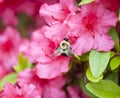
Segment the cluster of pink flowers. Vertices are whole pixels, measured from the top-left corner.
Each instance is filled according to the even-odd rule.
[[[17,64],[17,54],[18,56],[20,46],[23,40],[21,38],[18,32],[12,28],[11,27],[7,27],[5,31],[4,30],[3,34],[0,35],[0,63],[1,67],[0,65],[1,71],[0,78],[1,78],[5,75],[13,70],[13,66]]]
[[[23,55],[27,56],[30,62],[35,65],[32,69],[27,68],[18,74],[17,83],[15,84],[6,83],[2,91],[0,91],[0,98],[57,98],[72,98],[90,98],[84,94],[78,86],[67,85],[65,74],[69,71],[70,67],[69,66],[70,60],[73,56],[56,55],[54,54],[56,50],[60,45],[60,44],[65,38],[69,40],[70,45],[71,49],[70,52],[79,56],[93,49],[100,51],[108,51],[112,49],[114,45],[112,38],[108,34],[108,32],[112,26],[116,26],[118,20],[117,16],[115,12],[118,8],[119,5],[115,4],[117,9],[111,9],[109,1],[105,0],[98,0],[89,4],[82,5],[81,7],[78,7],[74,0],[52,0],[54,1],[46,0],[34,0],[34,2],[31,0],[17,0],[19,1],[11,0],[2,0],[0,3],[1,6],[0,11],[3,22],[6,26],[6,28],[0,36],[0,80],[6,75],[14,71],[13,66],[17,65],[18,61],[18,52],[22,52]],[[23,12],[35,19],[35,24],[39,28],[32,33],[30,39],[21,38],[18,31],[11,27],[8,27],[9,25],[16,26],[19,24],[19,20],[17,16],[19,12]],[[46,20],[43,24],[43,20],[42,17]],[[106,1],[109,4],[109,5],[106,5]],[[38,12],[40,16],[38,17]],[[64,89],[65,85],[67,87]],[[7,3],[10,2],[10,4]]]
[[[113,48],[114,44],[114,43],[110,36],[108,36],[108,32],[111,27],[116,25],[117,19],[117,17],[114,12],[112,12],[104,8],[104,6],[99,3],[92,3],[88,5],[84,5],[80,8],[76,6],[72,0],[68,2],[66,1],[60,0],[60,2],[52,5],[43,4],[40,9],[40,15],[42,15],[45,19],[48,24],[48,26],[43,26],[41,29],[34,32],[33,33],[31,38],[31,42],[25,44],[28,44],[26,45],[21,47],[21,51],[28,56],[31,62],[37,63],[36,65],[36,69],[37,75],[41,78],[49,79],[54,78],[57,76],[61,75],[61,73],[66,72],[69,70],[69,66],[68,68],[70,57],[65,57],[61,55],[56,57],[53,56],[55,50],[59,45],[61,41],[65,38],[69,38],[72,48],[72,52],[78,55],[80,55],[89,51],[92,49],[95,49],[101,51],[108,51]],[[56,8],[55,12],[53,9],[55,9]]]
[[[2,21],[4,26],[10,26],[8,25],[13,26],[15,26],[13,27],[19,26],[20,21],[18,16],[23,13],[24,13],[32,18],[34,18],[35,24],[36,27],[40,27],[44,24],[45,24],[44,20],[39,16],[39,11],[38,11],[41,5],[45,2],[49,3],[47,4],[52,4],[56,2],[58,2],[58,0],[51,0],[53,1],[49,0],[33,0],[35,1],[29,0],[16,0],[18,1],[14,0],[1,0],[0,5],[0,15],[1,13],[0,18]],[[0,29],[1,31],[1,27]]]

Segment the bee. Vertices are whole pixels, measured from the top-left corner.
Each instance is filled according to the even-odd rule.
[[[64,38],[62,42],[61,40],[59,47],[55,49],[54,54],[57,56],[61,56],[59,55],[66,56],[70,56],[71,55],[71,51],[72,49],[68,38]]]

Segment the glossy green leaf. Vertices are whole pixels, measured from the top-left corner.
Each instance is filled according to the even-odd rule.
[[[12,83],[12,84],[16,83],[17,73],[13,73],[6,75],[0,82],[0,89],[1,91],[6,82]]]
[[[111,70],[114,70],[119,67],[120,63],[120,57],[116,56],[117,57],[113,57],[110,62],[110,66]]]
[[[82,0],[79,4],[79,6],[90,3],[94,1],[95,0]]]
[[[27,68],[31,68],[32,66],[32,65],[29,61],[28,63],[28,58],[23,56],[21,52],[18,57],[18,65],[16,66],[14,66],[14,68],[16,72],[20,72]]]
[[[110,52],[99,52],[95,50],[92,50],[90,53],[89,58],[89,62],[91,71],[94,78],[98,78],[104,71],[108,64],[110,57]]]
[[[91,82],[86,85],[86,87],[89,91],[95,95],[100,98],[120,98],[120,88],[117,84],[112,81],[108,80],[102,80],[96,83],[93,83]]]
[[[115,29],[116,28],[111,28],[110,32],[109,30],[109,35],[111,36],[114,41],[114,48],[119,51],[119,38],[117,33]]]
[[[98,82],[103,79],[103,74],[101,74],[98,78],[94,78],[91,72],[90,68],[88,68],[86,72],[86,75],[89,81],[94,82]]]

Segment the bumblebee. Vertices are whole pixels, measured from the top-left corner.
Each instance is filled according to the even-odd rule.
[[[61,41],[59,46],[56,50],[55,48],[54,54],[57,56],[61,56],[59,55],[66,56],[70,56],[71,55],[71,51],[72,49],[68,38],[64,38],[63,41]]]

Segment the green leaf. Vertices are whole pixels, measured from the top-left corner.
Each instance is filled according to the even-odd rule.
[[[79,80],[80,87],[85,94],[89,96],[91,97],[89,98],[99,98],[97,97],[88,90],[85,86],[85,82],[84,77],[81,77],[80,82]]]
[[[23,56],[21,52],[18,57],[18,65],[16,66],[14,66],[14,68],[16,72],[20,72],[27,68],[32,68],[32,65],[29,61],[28,63],[28,58]]]
[[[117,33],[115,29],[116,28],[111,28],[110,32],[109,30],[109,35],[111,36],[114,41],[114,47],[118,52],[119,50],[119,38]]]
[[[110,52],[99,52],[95,50],[92,50],[90,53],[89,58],[89,62],[91,71],[94,78],[98,78],[104,71],[107,66],[108,63],[110,58]]]
[[[114,70],[118,68],[120,64],[120,57],[118,56],[114,57],[113,57],[110,62],[110,66],[111,70]]]
[[[16,83],[17,73],[13,73],[6,75],[0,82],[0,90],[2,90],[6,82],[12,83],[12,84]]]
[[[80,6],[86,4],[93,2],[95,0],[82,0],[78,5]]]
[[[105,79],[110,80],[116,83],[118,83],[118,73],[116,72],[112,72],[114,73],[110,73]]]
[[[83,54],[81,57],[80,55],[80,60],[83,61],[87,61],[89,58],[89,53],[87,53]]]
[[[89,81],[94,82],[98,82],[103,79],[103,74],[101,74],[98,78],[94,78],[91,72],[90,68],[88,68],[86,72],[86,75]]]
[[[110,53],[110,57],[111,59],[114,55],[115,57],[115,52],[111,51]]]
[[[86,88],[95,95],[100,98],[120,98],[120,88],[117,84],[112,81],[108,80],[102,80],[96,83],[91,83],[91,82],[86,85]]]

